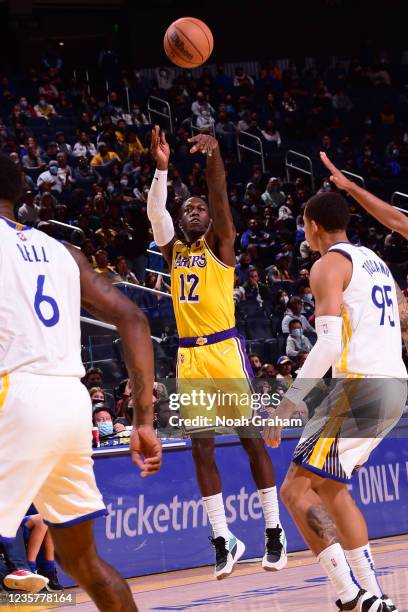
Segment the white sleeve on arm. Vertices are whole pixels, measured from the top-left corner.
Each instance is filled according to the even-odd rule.
[[[154,177],[148,194],[147,209],[147,215],[152,225],[154,240],[159,247],[168,244],[173,238],[175,233],[172,218],[166,208],[167,192],[167,170],[160,170],[156,169]]]
[[[327,371],[340,357],[342,348],[342,318],[337,316],[321,316],[316,318],[315,323],[318,339],[307,358],[297,377],[285,395],[287,399],[296,404],[298,404],[315,386],[318,380],[322,378]]]

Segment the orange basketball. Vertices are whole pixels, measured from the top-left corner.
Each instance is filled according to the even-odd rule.
[[[184,68],[193,68],[199,66],[207,61],[212,52],[214,43],[212,32],[204,22],[198,19],[191,17],[185,17],[177,20],[170,25],[165,34],[164,39],[164,49],[166,54],[171,61],[178,66]]]

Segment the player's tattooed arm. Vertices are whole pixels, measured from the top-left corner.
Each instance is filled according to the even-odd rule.
[[[218,257],[226,264],[234,267],[236,263],[234,247],[236,232],[232,216],[228,198],[225,169],[218,142],[213,136],[200,134],[190,139],[194,144],[191,150],[193,152],[200,150],[207,155],[207,160],[206,175],[208,188],[209,210],[212,222],[207,232],[206,237],[207,241]]]
[[[320,538],[324,541],[326,547],[338,542],[338,538],[335,526],[332,520],[323,504],[317,504],[309,507],[306,514],[307,523],[309,528]]]
[[[408,301],[403,293],[397,283],[395,283],[399,312],[401,331],[402,338],[404,342],[407,351],[408,353]]]
[[[135,425],[153,425],[153,411],[152,396],[154,380],[153,352],[148,321],[140,309],[117,289],[106,279],[95,272],[82,252],[70,245],[66,245],[77,263],[80,270],[81,290],[81,304],[87,311],[101,321],[115,325],[122,340],[126,366],[132,383],[132,395],[136,409],[136,415]]]

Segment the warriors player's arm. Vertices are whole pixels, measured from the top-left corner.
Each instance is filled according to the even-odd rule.
[[[153,352],[149,325],[145,316],[138,307],[113,286],[110,282],[95,272],[81,251],[70,245],[66,245],[68,249],[77,263],[80,270],[81,294],[81,304],[87,311],[100,320],[116,326],[123,343],[126,365],[131,381],[134,404],[137,408],[137,425],[152,425],[153,418],[152,392],[154,381]]]
[[[331,173],[330,179],[338,188],[347,192],[370,214],[386,227],[399,233],[408,240],[408,217],[403,213],[350,180],[333,164],[323,151],[320,155],[322,161]]]
[[[291,417],[298,404],[302,401],[337,360],[341,352],[341,340],[342,320],[341,315],[343,299],[343,292],[349,283],[352,275],[352,263],[339,253],[330,252],[315,263],[310,274],[310,286],[315,299],[315,306],[317,341],[309,354],[296,379],[286,393],[279,406],[275,415],[285,419]],[[274,447],[279,446],[281,439],[281,427],[265,427],[264,436],[267,445]]]
[[[404,342],[407,351],[408,353],[408,301],[403,293],[397,283],[395,283],[399,312],[401,331],[402,338]]]

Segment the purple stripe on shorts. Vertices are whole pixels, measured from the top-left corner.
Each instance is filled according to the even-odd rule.
[[[233,337],[237,337],[237,331],[235,327],[224,331],[218,332],[204,336],[179,338],[179,346],[182,348],[189,348],[194,347],[205,346],[220,342],[228,339]]]
[[[244,337],[238,334],[237,338],[241,346],[242,352],[244,356],[245,362],[245,368],[251,382],[255,379],[251,364],[248,357],[246,350],[245,341]]]

